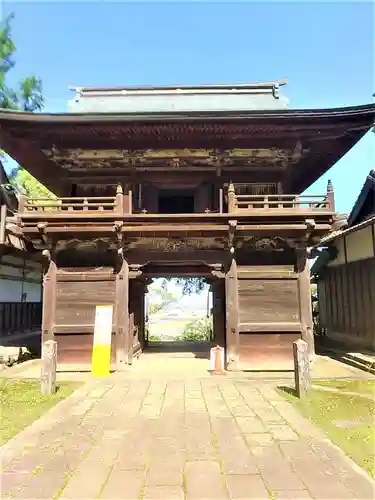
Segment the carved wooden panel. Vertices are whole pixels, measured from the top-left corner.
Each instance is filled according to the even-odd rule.
[[[253,183],[251,184],[236,184],[235,187],[236,194],[243,195],[269,195],[278,193],[278,183],[269,183],[265,184],[257,183]]]
[[[290,279],[239,279],[239,297],[240,323],[297,323],[299,318],[297,281]]]

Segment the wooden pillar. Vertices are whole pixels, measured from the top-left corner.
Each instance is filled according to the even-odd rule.
[[[49,250],[43,250],[43,256],[46,260],[46,262],[43,279],[43,300],[42,323],[42,347],[46,341],[54,340],[54,329],[56,305],[57,268],[55,261],[55,257],[53,252]]]
[[[238,325],[239,321],[238,288],[238,276],[237,265],[233,247],[231,250],[231,261],[230,266],[225,278],[226,306],[226,339],[227,355],[226,357],[228,370],[234,371],[239,369],[239,330]]]
[[[129,352],[129,281],[129,267],[128,263],[124,257],[122,249],[118,250],[119,262],[119,270],[116,276],[115,297],[116,329],[116,362],[117,370],[121,370],[124,365],[129,362],[129,356],[131,356],[131,352]]]
[[[335,197],[334,192],[333,185],[331,180],[328,180],[327,187],[327,193],[326,198],[329,205],[329,209],[334,212],[335,210]]]
[[[144,280],[142,282],[141,294],[140,301],[140,314],[139,335],[139,339],[141,346],[141,350],[143,351],[145,347],[145,298],[147,290],[147,285]]]
[[[224,280],[218,279],[212,283],[213,305],[213,323],[214,339],[214,343],[219,346],[225,348],[226,343],[225,342],[225,291]]]
[[[297,250],[297,269],[299,274],[298,279],[299,303],[299,309],[302,334],[302,338],[308,345],[308,352],[310,361],[312,360],[315,352],[312,312],[310,275],[307,249]]]
[[[234,213],[236,210],[236,198],[234,185],[231,181],[228,188],[228,213]]]
[[[131,333],[132,338],[131,341],[131,347],[133,351],[133,356],[139,356],[141,353],[143,347],[142,343],[143,329],[142,331],[143,324],[142,317],[143,313],[144,293],[144,284],[142,280],[135,279],[131,279],[130,284],[129,307],[129,312],[133,319],[133,330]],[[132,271],[130,271],[130,277],[132,277]]]

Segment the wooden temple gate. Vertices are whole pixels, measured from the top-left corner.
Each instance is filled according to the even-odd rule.
[[[112,361],[120,369],[146,348],[144,313],[145,291],[150,278],[167,275],[204,277],[210,283],[213,295],[215,341],[226,348],[227,369],[273,368],[278,361],[291,363],[293,339],[301,337],[308,342],[311,358],[314,353],[308,264],[309,250],[331,231],[335,216],[334,194],[331,184],[323,195],[301,195],[373,126],[375,112],[374,104],[333,110],[257,110],[207,111],[96,113],[61,115],[0,112],[0,146],[56,195],[56,199],[38,200],[20,196],[18,210],[6,219],[6,233],[25,240],[32,250],[43,252],[45,263],[42,339],[57,338],[61,362],[90,362],[94,329],[95,305],[113,305],[112,336]],[[177,107],[181,88],[170,91],[171,98]],[[207,98],[218,100],[216,87]],[[133,90],[120,98],[132,100]],[[256,84],[249,93],[260,92]],[[210,89],[198,89],[200,93],[209,93]]]
[[[230,220],[228,227],[228,247],[226,251],[207,252],[198,249],[190,252],[169,250],[164,253],[152,250],[126,254],[121,245],[112,253],[105,266],[89,267],[59,265],[58,241],[53,245],[56,249],[43,251],[46,262],[44,279],[43,340],[56,338],[59,348],[59,363],[90,364],[91,360],[96,305],[113,305],[111,364],[119,369],[124,365],[129,364],[147,348],[147,340],[145,334],[145,295],[152,278],[167,275],[205,277],[210,284],[213,295],[213,314],[214,342],[225,348],[226,352],[227,369],[232,370],[269,367],[271,358],[274,365],[290,364],[292,342],[301,336],[309,343],[311,356],[314,351],[311,318],[308,270],[306,266],[308,248],[279,253],[279,262],[272,265],[243,265],[244,253],[235,247],[236,221]],[[270,252],[269,257],[272,262],[277,254]],[[260,256],[254,252],[250,255],[254,260]]]

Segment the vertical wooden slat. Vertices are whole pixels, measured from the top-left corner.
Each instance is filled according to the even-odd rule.
[[[375,341],[375,325],[373,322],[373,313],[371,303],[371,297],[370,293],[371,287],[371,260],[367,260],[365,268],[364,266],[363,274],[365,278],[364,287],[363,286],[364,303],[366,314],[366,325],[365,338],[367,342],[372,340],[372,336]],[[372,285],[375,286],[375,281]]]
[[[348,297],[347,276],[347,271],[346,266],[340,266],[341,283],[342,295],[342,309],[341,313],[342,317],[342,332],[346,332],[350,331],[350,326],[349,303]]]
[[[347,265],[348,279],[349,302],[350,312],[350,329],[351,335],[356,335],[357,330],[356,313],[355,289],[354,275],[353,271],[353,267],[349,264]]]
[[[319,324],[320,328],[324,327],[325,325],[325,319],[326,315],[325,313],[326,305],[325,286],[325,282],[323,278],[322,278],[318,281],[317,286],[318,302]]]
[[[375,258],[370,261],[370,268],[368,274],[369,280],[369,284],[370,294],[369,292],[370,300],[370,314],[372,318],[372,326],[370,342],[371,348],[375,351],[375,289],[374,285],[375,281]]]
[[[334,267],[332,267],[330,271],[330,275],[331,303],[331,327],[333,331],[336,331],[337,327],[337,306],[336,301],[337,303],[335,289],[336,291],[336,282],[335,284],[336,278],[336,271]]]
[[[364,331],[363,333],[365,322],[364,318],[365,312],[363,300],[363,285],[364,285],[362,277],[362,262],[356,262],[356,271],[357,289],[356,300],[357,298],[358,318],[358,335],[360,339],[363,335]]]
[[[333,328],[333,321],[332,317],[333,313],[332,294],[332,279],[331,268],[327,274],[327,295],[326,293],[327,299],[327,330],[332,332]]]

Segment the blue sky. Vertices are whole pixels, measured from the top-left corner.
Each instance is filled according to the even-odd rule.
[[[289,84],[283,88],[292,108],[317,108],[355,105],[373,102],[372,95],[375,91],[374,72],[374,2],[273,2],[208,3],[196,2],[147,2],[42,2],[2,1],[2,15],[14,12],[13,36],[17,46],[17,65],[11,76],[14,81],[30,74],[36,74],[42,78],[46,97],[46,111],[57,112],[66,111],[68,99],[73,96],[67,87],[78,85],[97,86],[224,83],[264,81],[288,78]],[[369,134],[308,191],[319,194],[325,191],[328,178],[333,180],[338,211],[350,211],[369,170],[374,167],[375,149],[375,134]]]

